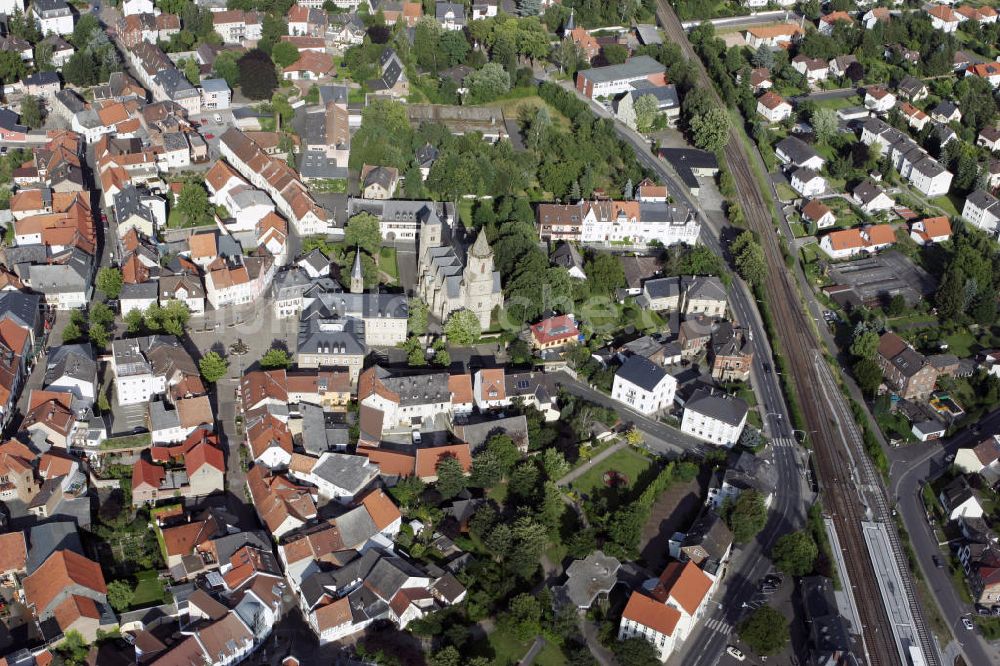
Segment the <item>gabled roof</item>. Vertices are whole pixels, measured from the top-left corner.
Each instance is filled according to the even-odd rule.
[[[700,569],[697,565],[690,561],[683,563],[675,561],[669,563],[659,577],[659,582],[652,592],[655,598],[665,602],[669,599],[673,599],[680,607],[690,615],[695,615],[707,596],[712,586],[712,579]]]
[[[60,550],[51,555],[37,570],[23,580],[23,588],[27,602],[35,607],[37,613],[44,613],[63,590],[75,585],[88,589],[97,594],[105,595],[107,591],[100,565],[93,561],[70,550]]]
[[[663,635],[672,636],[681,616],[680,612],[675,608],[658,601],[637,591],[632,593],[622,615],[623,619],[633,621],[642,626],[647,627]]]

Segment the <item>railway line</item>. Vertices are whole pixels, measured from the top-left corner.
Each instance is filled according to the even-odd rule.
[[[862,530],[861,522],[872,520],[886,523],[898,563],[902,555],[882,484],[867,458],[862,439],[847,403],[839,391],[824,391],[823,387],[837,386],[812,333],[810,317],[800,306],[800,299],[773,228],[769,203],[762,194],[750,168],[751,157],[744,149],[738,128],[732,128],[724,156],[734,180],[740,205],[749,227],[759,238],[768,266],[765,288],[780,341],[813,444],[815,464],[827,510],[833,521],[846,555],[845,560],[859,610],[868,664],[882,666],[903,663],[892,632],[892,627],[878,592],[878,585]],[[657,17],[668,39],[678,45],[695,66],[700,84],[714,96],[720,107],[725,108],[675,13],[665,0],[658,0]],[[920,631],[921,647],[927,664],[939,665],[938,653],[927,631],[921,608],[915,603],[909,569],[903,561],[901,569],[908,599]]]

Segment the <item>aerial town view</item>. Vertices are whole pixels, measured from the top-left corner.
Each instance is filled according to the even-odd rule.
[[[1000,6],[977,0],[0,0],[0,666],[737,666],[998,666],[1000,654]]]

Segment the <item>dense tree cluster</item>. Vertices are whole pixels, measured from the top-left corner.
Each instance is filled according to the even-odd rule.
[[[1000,289],[1000,271],[996,270],[1000,263],[1000,255],[995,244],[986,234],[967,225],[963,225],[955,231],[935,300],[939,318],[945,321],[974,322],[987,327],[996,320],[998,287]]]

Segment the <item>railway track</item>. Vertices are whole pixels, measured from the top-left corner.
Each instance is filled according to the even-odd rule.
[[[847,403],[838,390],[828,401],[821,387],[836,385],[810,328],[812,323],[803,308],[791,274],[785,267],[783,254],[773,227],[769,203],[762,194],[750,168],[751,155],[746,154],[738,128],[732,128],[724,156],[735,183],[739,203],[750,228],[759,238],[769,267],[765,287],[783,353],[787,359],[814,448],[814,457],[825,503],[846,553],[845,560],[860,616],[867,660],[874,666],[887,666],[902,663],[889,620],[878,592],[878,585],[861,527],[862,520],[885,521],[894,547],[899,550],[898,536],[890,515],[884,489],[867,458],[861,437]],[[665,0],[658,0],[657,17],[669,40],[677,44],[695,65],[700,84],[713,95],[721,108],[725,107],[673,10]],[[927,633],[921,610],[915,603],[909,569],[904,560],[900,568],[920,635],[924,656],[928,664],[939,665],[937,652]],[[896,554],[898,564],[903,553]]]

